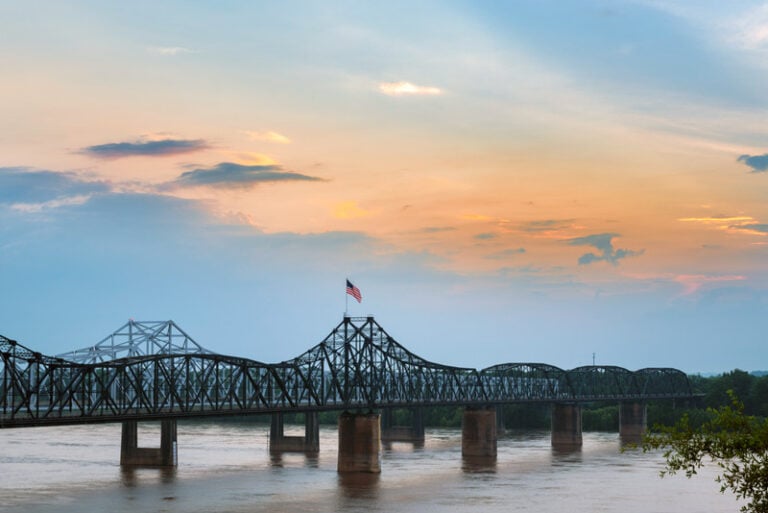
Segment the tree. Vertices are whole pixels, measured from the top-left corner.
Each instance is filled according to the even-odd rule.
[[[732,370],[734,371],[726,372],[719,376],[711,378],[705,391],[705,405],[714,408],[731,403],[730,396],[730,390],[744,403],[746,412],[750,414],[754,413],[752,406],[751,388],[756,378],[743,370],[737,369]]]
[[[762,376],[756,378],[751,388],[750,395],[752,399],[754,411],[751,413],[764,417],[768,416],[768,376]]]
[[[662,471],[662,477],[684,471],[689,478],[696,474],[708,458],[723,470],[716,480],[721,486],[721,494],[730,489],[740,499],[747,501],[740,511],[747,513],[768,513],[768,420],[745,415],[744,406],[730,390],[731,405],[707,410],[710,418],[697,428],[693,427],[686,413],[673,427],[662,427],[647,435],[643,441],[643,450],[663,449],[667,467]]]

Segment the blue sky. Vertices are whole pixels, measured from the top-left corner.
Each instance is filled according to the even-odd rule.
[[[399,342],[429,360],[477,368],[510,361],[542,362],[569,368],[596,362],[630,368],[673,366],[689,372],[768,369],[763,327],[768,309],[768,127],[768,4],[761,2],[635,1],[605,2],[250,2],[16,3],[0,4],[0,257],[0,333],[50,355],[93,344],[130,319],[175,321],[201,344],[216,351],[272,362],[291,358],[324,338],[343,317],[347,276],[363,291],[363,304],[350,303],[350,315],[373,315]]]

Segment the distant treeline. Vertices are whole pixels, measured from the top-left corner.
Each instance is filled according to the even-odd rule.
[[[695,401],[657,401],[648,404],[648,425],[672,425],[683,413],[687,413],[695,426],[707,417],[706,409],[730,405],[729,389],[745,404],[745,414],[768,418],[768,373],[763,372],[749,373],[737,369],[717,376],[689,375],[694,393],[702,394],[702,398]],[[502,406],[497,410],[506,429],[549,429],[551,421],[549,404],[516,404]],[[619,431],[619,404],[602,402],[584,404],[582,412],[583,431]],[[460,428],[464,407],[446,407],[424,408],[424,424],[428,427]],[[412,413],[407,409],[396,409],[393,413],[393,425],[410,425]],[[320,412],[319,417],[320,424],[337,424],[338,412]],[[303,424],[303,414],[286,414],[285,419],[286,424]],[[245,422],[269,423],[269,415],[246,418],[234,417]]]
[[[763,417],[768,417],[768,373],[762,371],[750,373],[738,369],[714,377],[688,376],[695,391],[704,394],[703,406],[714,408],[731,404],[727,391],[732,390],[740,401],[744,403],[746,414]]]

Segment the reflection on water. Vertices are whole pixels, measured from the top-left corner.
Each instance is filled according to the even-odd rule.
[[[131,488],[132,487],[136,487],[140,481],[138,475],[139,473],[157,475],[157,481],[162,484],[171,484],[176,480],[177,468],[171,467],[125,467],[120,467],[121,482],[123,486]]]
[[[338,475],[338,488],[339,492],[342,497],[357,499],[375,499],[378,497],[379,485],[381,474],[377,473],[342,473]]]
[[[636,449],[640,446],[642,441],[641,437],[635,436],[620,436],[620,442],[622,447],[628,449]]]
[[[662,457],[637,450],[623,450],[617,433],[585,433],[583,448],[567,451],[552,448],[548,432],[509,432],[498,440],[498,456],[494,459],[461,458],[461,433],[457,430],[431,430],[422,446],[394,442],[382,447],[382,474],[337,474],[336,467],[337,434],[334,428],[321,428],[320,452],[309,456],[298,453],[269,454],[267,426],[241,424],[179,423],[179,468],[120,468],[120,425],[106,425],[0,430],[0,510],[4,513],[80,513],[84,511],[137,512],[231,513],[338,512],[344,513],[449,511],[456,512],[543,512],[567,509],[571,513],[615,512],[630,513],[670,513],[679,511],[709,513],[738,511],[739,504],[730,496],[719,494],[712,468],[690,481],[682,477],[659,479]],[[149,432],[147,440],[154,440],[155,432]]]
[[[497,469],[497,457],[491,456],[468,456],[462,455],[462,471],[469,473],[495,473]]]
[[[388,441],[381,440],[381,446],[383,451],[392,451],[403,450],[403,448],[411,448],[415,450],[423,449],[425,446],[425,440],[405,441],[396,441],[386,440]]]
[[[581,461],[582,450],[582,446],[551,446],[552,461]]]
[[[269,455],[271,465],[275,467],[294,466],[298,463],[303,462],[303,465],[308,468],[317,468],[319,465],[319,454],[315,452],[304,453],[287,451],[276,451],[272,450]]]

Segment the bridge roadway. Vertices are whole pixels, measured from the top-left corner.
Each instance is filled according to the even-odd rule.
[[[622,403],[621,433],[641,433],[645,426],[645,405],[649,400],[694,398],[686,374],[671,368],[649,368],[633,371],[614,366],[588,366],[567,370],[540,363],[504,363],[480,370],[442,365],[418,357],[396,341],[371,317],[345,317],[323,341],[292,360],[268,364],[245,358],[217,354],[199,345],[173,322],[138,322],[132,320],[95,345],[56,356],[43,355],[0,335],[0,428],[103,422],[123,422],[122,464],[176,464],[175,418],[259,414],[272,414],[272,449],[316,450],[317,412],[330,410],[343,411],[339,421],[340,439],[339,471],[343,471],[342,459],[344,432],[353,446],[351,459],[364,462],[349,470],[375,468],[361,452],[377,452],[379,436],[396,436],[387,421],[393,408],[411,408],[415,425],[399,431],[409,437],[423,438],[423,425],[419,426],[420,407],[453,405],[466,407],[463,434],[465,454],[495,454],[496,425],[495,407],[513,403],[552,403],[553,443],[581,444],[581,403],[603,401]],[[150,420],[162,420],[161,450],[139,449],[136,445],[136,422]],[[301,440],[283,436],[283,413],[305,413],[307,435]],[[384,412],[384,433],[376,410]]]

